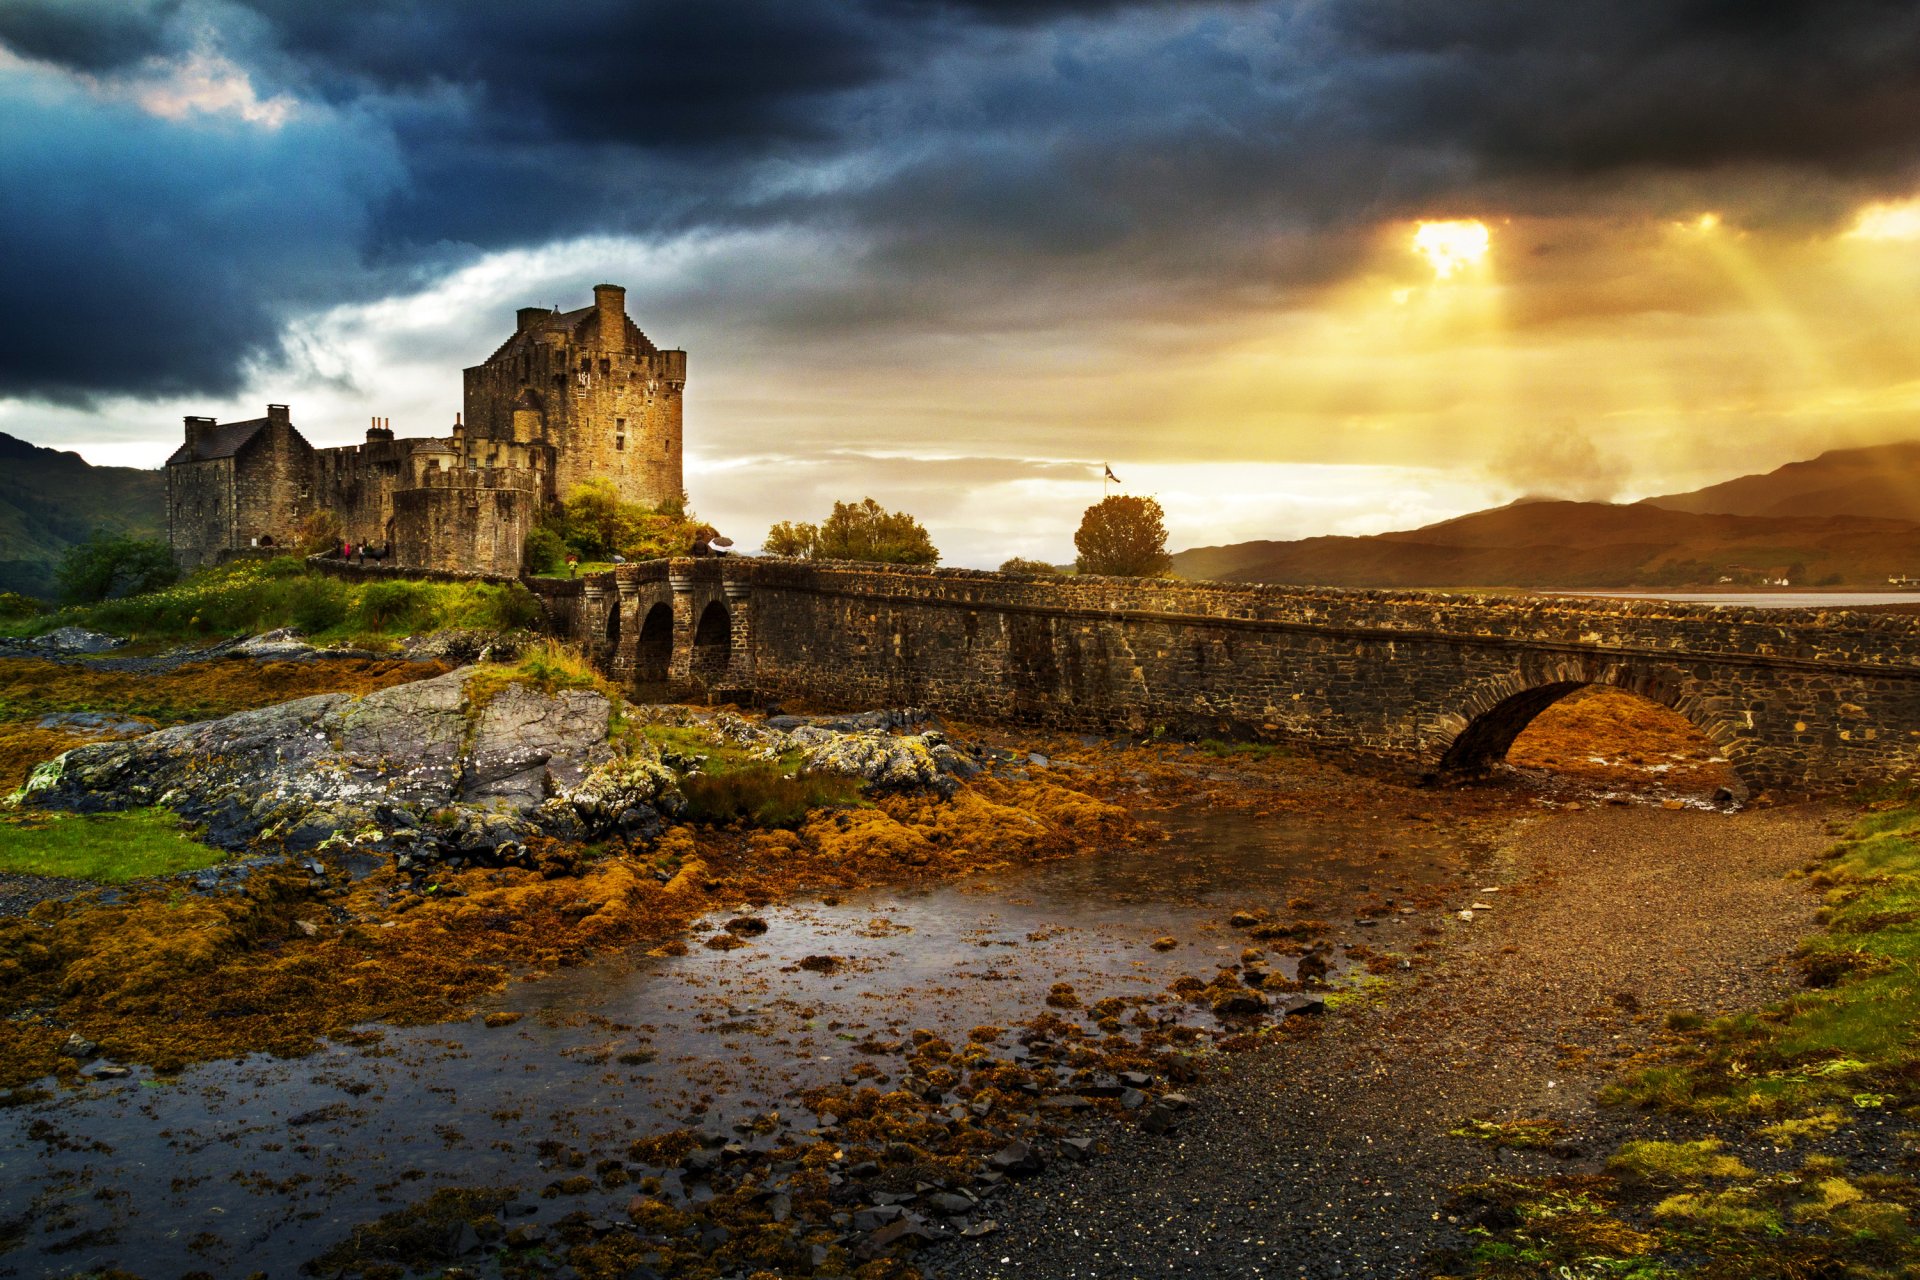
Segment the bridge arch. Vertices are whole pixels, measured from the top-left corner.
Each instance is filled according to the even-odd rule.
[[[1609,664],[1597,670],[1578,662],[1566,662],[1528,671],[1518,671],[1471,691],[1438,748],[1438,775],[1443,778],[1468,778],[1482,774],[1505,757],[1515,741],[1545,710],[1581,689],[1596,686],[1619,689],[1666,708],[1688,721],[1724,757],[1740,785],[1736,790],[1749,793],[1753,788],[1739,760],[1745,740],[1738,725],[1708,708],[1691,692],[1685,679],[1671,669],[1656,672]]]
[[[673,645],[673,613],[671,605],[665,602],[656,602],[646,611],[637,634],[634,673],[635,682],[644,685],[665,684],[669,679]]]
[[[694,633],[691,657],[691,674],[699,684],[709,685],[721,679],[728,670],[732,655],[732,632],[731,617],[725,605],[720,600],[713,600],[706,605],[699,618]]]

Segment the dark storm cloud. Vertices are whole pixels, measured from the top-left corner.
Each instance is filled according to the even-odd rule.
[[[11,0],[0,7],[0,44],[104,85],[209,45],[245,69],[262,97],[285,91],[308,108],[284,129],[251,129],[228,120],[155,121],[109,93],[21,91],[0,140],[0,235],[14,264],[0,276],[0,314],[80,320],[86,294],[113,287],[120,322],[73,343],[54,325],[11,320],[0,353],[0,394],[78,398],[94,392],[224,391],[299,311],[430,278],[483,252],[582,235],[812,226],[846,237],[858,297],[794,306],[770,280],[763,324],[815,325],[829,311],[852,325],[957,309],[1109,307],[1115,293],[1261,298],[1345,271],[1372,221],[1482,200],[1524,211],[1605,174],[1713,175],[1756,164],[1844,178],[1850,196],[1913,179],[1920,129],[1920,7],[1877,0],[1628,0],[1606,5],[1507,0],[1326,0],[1200,4],[1121,0],[584,0],[539,8],[516,0],[373,0],[342,6],[295,0]],[[825,178],[771,183],[774,171]]]
[[[0,41],[21,55],[87,71],[102,71],[128,65],[159,52],[165,47],[165,21],[176,6],[170,3],[144,3],[134,0],[114,5],[76,3],[72,0],[11,0],[0,8]]]
[[[335,121],[291,124],[275,132],[238,128],[185,133],[127,103],[98,104],[71,90],[0,78],[0,227],[0,311],[6,318],[0,350],[0,394],[80,403],[105,390],[152,395],[232,390],[247,359],[276,352],[287,305],[326,303],[367,277],[355,253],[369,206],[400,178],[400,162],[379,136]]]
[[[1913,164],[1920,116],[1920,8],[1905,0],[1624,0],[1607,4],[1541,4],[1518,0],[1436,4],[1422,0],[1351,0],[1328,9],[1329,24],[1357,53],[1376,106],[1373,123],[1384,135],[1467,150],[1495,172],[1590,172],[1632,167],[1702,168],[1738,163],[1784,163],[1850,173],[1896,170]]]

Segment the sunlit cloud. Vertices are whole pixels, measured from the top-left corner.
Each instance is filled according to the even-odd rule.
[[[1861,209],[1852,228],[1846,234],[1848,238],[1881,241],[1901,241],[1920,240],[1920,196],[1901,201],[1872,203]]]
[[[231,116],[262,128],[276,129],[285,125],[299,107],[295,99],[284,93],[261,99],[246,71],[210,47],[202,47],[177,60],[154,59],[124,85],[124,91],[143,111],[166,120],[182,120],[192,116]]]
[[[129,103],[155,118],[184,123],[196,117],[236,119],[265,130],[276,130],[286,125],[302,108],[293,96],[281,92],[263,99],[246,71],[219,50],[205,37],[188,52],[176,57],[154,57],[144,60],[137,69],[107,77],[72,70],[22,56],[0,44],[0,74],[34,78],[78,90],[103,103]]]
[[[1428,260],[1437,280],[1445,281],[1485,259],[1490,249],[1491,237],[1488,227],[1478,220],[1440,220],[1419,222],[1412,239],[1412,249]]]

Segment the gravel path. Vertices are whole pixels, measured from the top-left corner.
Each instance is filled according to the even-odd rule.
[[[1575,1142],[1603,1152],[1619,1123],[1590,1102],[1618,1058],[1643,1047],[1670,1009],[1721,1012],[1777,999],[1794,985],[1784,957],[1812,926],[1815,901],[1802,882],[1781,877],[1828,848],[1833,808],[1801,806],[1726,814],[1612,807],[1534,819],[1518,831],[1478,900],[1494,907],[1449,927],[1436,961],[1374,1008],[1342,1010],[1312,1037],[1228,1060],[1180,1131],[1158,1138],[1130,1128],[1114,1135],[1112,1152],[1085,1166],[1059,1165],[1007,1196],[995,1209],[1003,1230],[984,1240],[940,1247],[923,1261],[936,1276],[1058,1280],[1097,1277],[1416,1277],[1429,1252],[1461,1241],[1445,1207],[1455,1185],[1494,1173],[1570,1167],[1565,1161],[1444,1135],[1472,1116],[1550,1116],[1573,1127]]]

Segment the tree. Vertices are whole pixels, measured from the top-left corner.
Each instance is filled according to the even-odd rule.
[[[293,535],[293,549],[298,555],[307,556],[338,551],[344,542],[343,524],[337,513],[326,507],[314,511],[296,525]]]
[[[1167,535],[1161,506],[1151,498],[1115,494],[1088,508],[1075,535],[1076,567],[1080,573],[1114,576],[1157,577],[1168,574],[1173,560],[1166,550]]]
[[[92,538],[69,548],[55,576],[68,603],[87,604],[107,599],[155,592],[173,583],[179,575],[170,548],[166,542],[98,532]]]
[[[685,495],[674,495],[655,508],[622,500],[611,481],[599,476],[573,489],[563,501],[547,509],[526,539],[524,561],[535,574],[561,571],[569,554],[584,562],[608,561],[617,555],[631,561],[686,555],[701,533],[712,533],[686,511]]]
[[[1008,559],[1000,565],[999,572],[1008,574],[1051,575],[1058,573],[1058,569],[1050,563],[1016,556]]]
[[[926,529],[911,514],[887,511],[869,497],[856,504],[836,502],[830,515],[821,524],[780,522],[770,529],[763,547],[768,554],[797,558],[843,560],[904,564],[936,564],[940,557]]]

